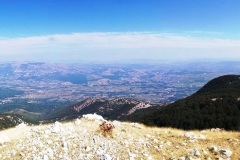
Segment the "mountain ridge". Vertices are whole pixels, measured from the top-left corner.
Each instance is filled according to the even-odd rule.
[[[102,115],[104,118],[112,120],[130,120],[130,115],[135,114],[138,110],[150,108],[153,109],[157,109],[160,107],[157,105],[151,104],[132,99],[128,98],[115,98],[111,99],[99,98],[88,98],[76,104],[59,109],[57,109],[47,116],[47,120],[51,119],[52,120],[68,120],[80,117],[84,114],[95,113]]]
[[[194,94],[193,95],[203,94],[208,92],[218,94],[221,92],[225,94],[231,91],[231,94],[235,94],[235,93],[239,94],[240,92],[240,75],[224,75],[213,79],[206,84]]]

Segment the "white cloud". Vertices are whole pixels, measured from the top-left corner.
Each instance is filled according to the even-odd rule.
[[[222,39],[199,38],[188,36],[182,36],[165,33],[156,34],[158,33],[140,32],[121,32],[119,33],[84,33],[62,34],[43,36],[29,37],[8,39],[0,38],[0,55],[2,60],[33,60],[48,61],[95,60],[133,59],[177,59],[218,58],[240,58],[240,40]]]

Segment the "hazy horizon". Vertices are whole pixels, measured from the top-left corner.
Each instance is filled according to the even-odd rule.
[[[61,63],[96,62],[101,63],[133,61],[171,61],[228,60],[240,60],[240,11],[238,8],[240,2],[235,0],[226,1],[222,0],[214,0],[210,1],[202,0],[180,2],[176,0],[171,1],[155,0],[150,2],[146,0],[120,1],[116,1],[108,0],[104,1],[96,0],[91,1],[87,0],[78,1],[74,0],[70,2],[65,0],[57,1],[53,0],[45,1],[34,1],[26,0],[22,1],[14,0],[1,2],[0,9],[1,22],[0,31],[0,62],[13,61],[31,61]]]

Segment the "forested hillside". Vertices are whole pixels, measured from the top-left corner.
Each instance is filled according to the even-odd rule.
[[[145,116],[142,121],[146,124],[150,125],[163,126],[168,126],[185,129],[194,129],[219,128],[223,128],[227,130],[240,130],[240,76],[236,75],[226,75],[214,79],[209,82],[202,88],[197,92],[191,96],[164,107],[158,111],[152,114]]]

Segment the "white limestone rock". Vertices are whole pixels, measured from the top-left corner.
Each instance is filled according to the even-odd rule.
[[[218,147],[216,146],[212,146],[208,149],[213,153],[217,153],[218,151]]]
[[[89,114],[83,115],[83,119],[84,118],[88,120],[101,121],[107,121],[100,115],[98,115],[94,113],[95,114]]]
[[[183,135],[186,137],[190,139],[194,139],[196,137],[195,133],[191,132],[187,132]]]
[[[223,157],[224,155],[224,158],[230,158],[232,154],[232,151],[231,151],[227,149],[220,149],[220,153]]]
[[[53,159],[54,158],[54,154],[52,149],[51,148],[47,148],[45,152],[45,156],[46,155],[51,159]]]
[[[197,142],[197,140],[205,140],[206,138],[206,136],[202,134],[198,135],[197,135],[193,132],[187,132],[183,135],[188,138],[189,138],[189,142]]]
[[[59,122],[57,120],[51,128],[51,132],[54,133],[59,133],[61,130],[61,125],[63,125]]]
[[[141,125],[137,123],[132,123],[132,127],[140,129],[142,129]]]
[[[183,160],[187,159],[183,156],[179,158],[179,160]]]
[[[9,137],[4,135],[0,135],[0,144],[3,145],[3,144],[11,142],[11,141]]]
[[[77,125],[80,125],[81,124],[81,120],[77,118],[74,123]]]
[[[201,155],[199,151],[197,150],[199,149],[194,148],[192,151],[193,155],[197,157],[199,157]]]
[[[21,123],[20,124],[15,127],[17,128],[23,128],[27,126],[27,125],[23,122]]]
[[[107,154],[103,154],[105,155],[101,155],[99,159],[100,160],[113,160],[114,159],[111,155]]]
[[[136,160],[134,159],[138,156],[136,154],[128,152],[130,153],[128,153],[129,155],[129,159],[132,160]]]
[[[147,156],[147,160],[155,160],[151,157],[153,156]]]
[[[46,155],[45,154],[43,160],[49,160],[48,156]]]
[[[208,155],[208,153],[204,148],[200,149],[202,150],[202,152],[204,155]]]
[[[115,120],[111,123],[116,127],[120,127],[121,126],[121,122],[116,120]]]
[[[206,136],[202,134],[201,134],[197,136],[196,139],[203,140],[207,139],[206,138]]]
[[[145,137],[147,138],[151,138],[151,135],[150,134],[146,134]]]
[[[211,131],[216,132],[222,131],[222,129],[218,128],[212,128]]]

